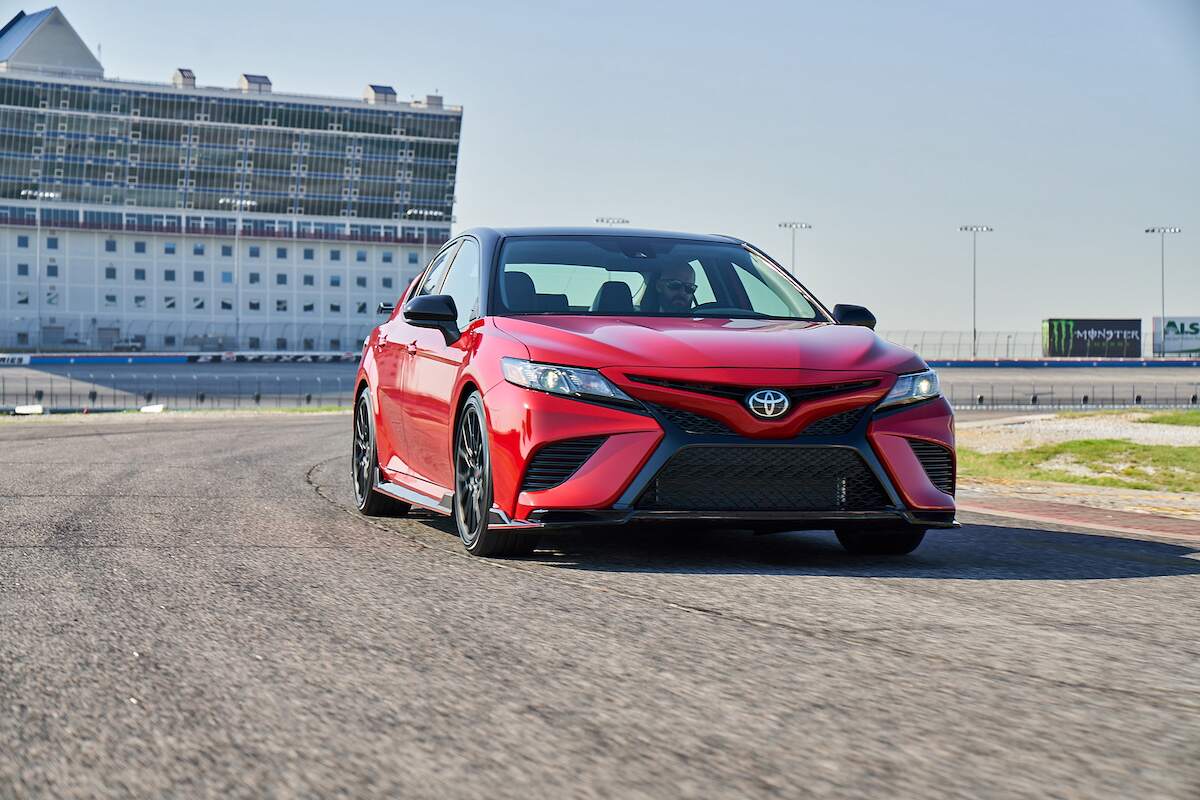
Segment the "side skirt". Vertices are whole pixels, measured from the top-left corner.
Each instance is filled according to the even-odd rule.
[[[376,485],[375,490],[412,505],[446,516],[451,516],[453,512],[453,492],[444,492],[439,500],[412,489],[392,482],[385,481]],[[493,506],[489,513],[489,529],[526,529],[542,527],[535,523],[527,523],[513,520],[498,507]]]

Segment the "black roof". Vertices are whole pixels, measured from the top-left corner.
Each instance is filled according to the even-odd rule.
[[[740,238],[718,234],[701,234],[621,227],[594,226],[592,227],[509,227],[501,228],[479,227],[464,232],[467,233],[485,233],[502,238],[534,236],[603,236],[657,238],[730,243],[742,243]]]

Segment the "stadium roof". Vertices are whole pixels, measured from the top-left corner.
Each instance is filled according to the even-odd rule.
[[[57,7],[51,7],[31,14],[20,11],[0,30],[0,63],[7,68],[29,69],[65,73],[88,77],[102,77],[104,69]]]

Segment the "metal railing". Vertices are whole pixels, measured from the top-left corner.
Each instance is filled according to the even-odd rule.
[[[956,409],[1037,409],[1064,410],[1161,408],[1200,408],[1200,382],[1179,383],[1087,383],[949,382],[943,381],[942,388],[944,394]]]

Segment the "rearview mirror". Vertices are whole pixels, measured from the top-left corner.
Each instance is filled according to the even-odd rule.
[[[434,328],[442,331],[448,345],[462,336],[456,324],[458,315],[455,303],[450,295],[423,295],[412,298],[404,307],[403,314],[405,321],[417,327]]]
[[[833,309],[833,315],[837,324],[859,326],[874,329],[877,321],[874,315],[864,307],[856,305],[844,304],[836,304]]]

